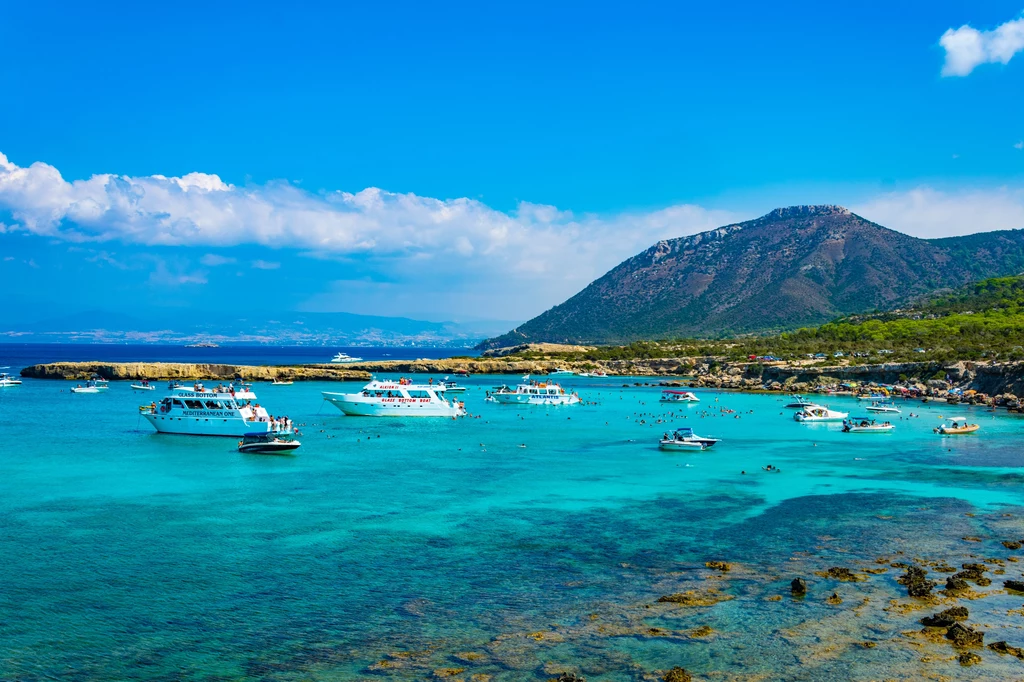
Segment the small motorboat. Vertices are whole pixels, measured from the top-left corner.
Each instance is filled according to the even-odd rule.
[[[891,402],[885,401],[874,401],[872,405],[865,408],[868,412],[881,413],[901,414],[900,409]]]
[[[466,391],[466,387],[460,385],[453,381],[450,381],[447,376],[437,384],[448,393],[463,393]]]
[[[864,393],[856,396],[858,400],[864,400],[879,401],[888,399],[888,395],[880,393]]]
[[[139,384],[131,384],[131,389],[138,391],[151,391],[155,390],[155,386],[151,385],[148,381],[144,381]]]
[[[815,405],[812,404],[805,407],[794,414],[794,419],[799,422],[809,423],[814,422],[835,422],[845,420],[849,415],[848,413],[831,410],[825,406]]]
[[[803,409],[814,404],[799,394],[795,394],[790,397],[791,401],[784,406],[785,409]]]
[[[17,386],[22,384],[22,381],[13,377],[6,373],[0,373],[0,388],[3,388]]]
[[[301,443],[293,438],[290,434],[275,431],[246,433],[238,444],[238,451],[244,453],[267,454],[279,454],[292,452],[300,447]]]
[[[71,393],[82,394],[97,394],[101,392],[101,389],[92,382],[87,382],[86,386],[77,386],[70,389]]]
[[[585,371],[586,372],[581,372],[576,376],[587,378],[607,378],[608,376],[606,372],[600,371],[589,372]]]
[[[703,437],[694,433],[692,427],[679,427],[674,432],[672,436],[663,440],[673,440],[678,441],[680,440],[696,442],[700,443],[709,448],[720,442],[721,439],[710,437]]]
[[[980,429],[980,425],[968,423],[967,417],[959,416],[961,417],[952,417],[948,418],[948,424],[945,422],[938,427],[932,430],[941,435],[960,435],[974,433]]]
[[[843,421],[843,432],[850,433],[885,433],[892,432],[895,427],[891,423],[887,421],[880,424],[874,419],[870,417],[854,417]]]
[[[687,403],[698,402],[701,400],[693,393],[688,391],[674,390],[663,390],[659,402],[666,403]]]
[[[575,376],[576,372],[572,370],[564,368],[555,368],[557,369],[548,372],[547,375],[550,376]]]
[[[284,380],[276,379],[270,383],[272,384],[270,385],[281,386],[293,385],[294,382],[290,380]]]

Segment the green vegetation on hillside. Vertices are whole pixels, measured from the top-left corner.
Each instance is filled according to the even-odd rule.
[[[833,364],[840,352],[842,358],[853,363],[867,363],[933,360],[942,361],[991,359],[1024,360],[1024,276],[991,278],[971,284],[908,309],[876,314],[844,317],[823,325],[774,336],[739,338],[719,341],[688,339],[638,342],[623,346],[598,347],[588,351],[562,354],[568,359],[601,361],[669,357],[724,356],[732,360],[769,356],[783,360],[812,359]]]

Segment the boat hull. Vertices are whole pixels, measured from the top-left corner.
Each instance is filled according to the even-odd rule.
[[[292,452],[300,447],[300,443],[294,441],[289,442],[273,443],[259,443],[243,444],[238,447],[238,451],[247,454],[284,454]]]
[[[156,387],[152,386],[132,385],[131,388],[136,391],[154,391]]]
[[[247,421],[238,417],[232,418],[210,417],[183,417],[161,414],[142,414],[159,433],[186,435],[219,436],[226,437],[243,437],[246,433],[261,432],[270,432],[273,426],[272,422]]]
[[[934,430],[941,435],[962,435],[974,433],[980,429],[980,425],[970,425],[970,426],[958,428],[939,428]]]
[[[662,440],[659,444],[659,449],[670,451],[700,451],[706,449],[706,447],[701,441],[668,441]]]
[[[580,399],[576,396],[570,394],[552,395],[548,396],[519,393],[496,393],[491,395],[497,403],[502,404],[533,405],[570,405],[579,403]]]
[[[365,399],[359,394],[350,395],[329,393],[324,392],[323,397],[347,416],[386,417],[456,417],[466,415],[465,408],[437,402],[395,398],[370,401]]]

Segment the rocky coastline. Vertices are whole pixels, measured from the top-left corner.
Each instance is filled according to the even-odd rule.
[[[319,365],[301,366],[257,366],[222,364],[160,363],[59,362],[29,366],[21,370],[20,375],[27,378],[84,381],[96,375],[109,380],[206,380],[229,381],[237,380],[256,381],[289,380],[294,381],[369,381],[370,372],[347,367]]]

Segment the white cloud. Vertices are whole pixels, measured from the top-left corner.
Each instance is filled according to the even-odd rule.
[[[199,259],[201,263],[209,267],[215,267],[223,265],[235,263],[236,259],[232,257],[227,257],[216,254],[206,254]]]
[[[926,187],[921,187],[908,191],[887,193],[850,206],[855,213],[886,227],[918,237],[927,238],[962,235],[997,230],[1024,228],[1024,190],[1017,188],[1003,188],[949,192]]]
[[[980,31],[968,25],[955,29],[950,28],[942,35],[939,42],[946,52],[945,61],[942,71],[942,76],[967,76],[978,66],[987,63],[997,63],[1007,64],[1014,55],[1024,49],[1024,16],[1004,23],[989,31]]]
[[[255,269],[266,270],[275,270],[280,268],[281,264],[278,262],[274,262],[262,260],[256,260],[251,263],[251,267]]]

